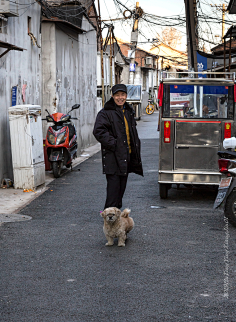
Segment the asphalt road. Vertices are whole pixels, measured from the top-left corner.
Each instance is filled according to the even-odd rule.
[[[236,249],[235,242],[236,230],[224,221],[223,214],[219,211],[213,213],[212,208],[216,192],[212,189],[188,189],[184,187],[170,189],[168,200],[160,200],[158,192],[158,154],[157,113],[150,116],[144,116],[137,126],[142,140],[142,154],[144,169],[144,178],[131,174],[124,199],[124,207],[130,207],[135,226],[124,248],[117,247],[117,243],[111,247],[105,247],[105,238],[102,231],[103,221],[98,212],[103,209],[105,197],[105,179],[102,174],[101,157],[100,152],[78,166],[80,171],[76,169],[51,183],[49,189],[20,212],[25,215],[32,216],[32,220],[24,222],[8,223],[0,227],[1,238],[0,245],[0,276],[1,280],[0,297],[0,322],[68,322],[113,321],[117,322],[188,321],[236,321],[235,262]],[[161,206],[165,208],[152,208]]]

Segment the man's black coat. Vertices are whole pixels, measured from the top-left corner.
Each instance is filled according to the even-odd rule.
[[[104,108],[98,114],[95,123],[93,133],[96,139],[101,143],[102,155],[103,173],[108,174],[127,175],[130,171],[143,176],[143,174],[140,151],[140,142],[137,131],[133,108],[126,102],[125,105],[125,116],[128,122],[129,126],[131,145],[131,155],[129,153],[123,112],[121,108],[117,106],[112,97],[107,103],[106,101]],[[130,165],[128,170],[128,161]]]

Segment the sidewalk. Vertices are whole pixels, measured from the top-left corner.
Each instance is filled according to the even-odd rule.
[[[23,192],[23,189],[13,189],[15,188],[4,189],[0,188],[0,197],[1,195],[0,204],[0,225],[4,222],[14,221],[18,220],[22,220],[20,216],[17,220],[17,216],[13,215],[15,214],[36,198],[41,194],[47,190],[47,185],[55,179],[53,175],[52,171],[45,171],[45,186],[40,188],[35,192]],[[86,160],[95,154],[100,150],[100,144],[98,143],[93,146],[87,148],[83,150],[80,156],[76,158],[73,162],[73,168]],[[63,169],[63,174],[67,173],[71,169]],[[12,214],[11,217],[5,215],[9,215]]]

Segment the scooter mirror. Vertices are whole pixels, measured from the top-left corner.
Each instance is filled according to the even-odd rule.
[[[77,104],[73,105],[71,110],[78,109],[80,106],[80,104]]]

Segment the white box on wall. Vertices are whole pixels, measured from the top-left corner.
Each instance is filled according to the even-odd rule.
[[[41,115],[41,107],[37,105],[17,105],[9,108],[10,135],[11,139],[11,146],[13,167],[14,183],[14,188],[26,189],[30,189],[34,190],[36,187],[45,183],[45,170],[43,146],[42,124]]]

